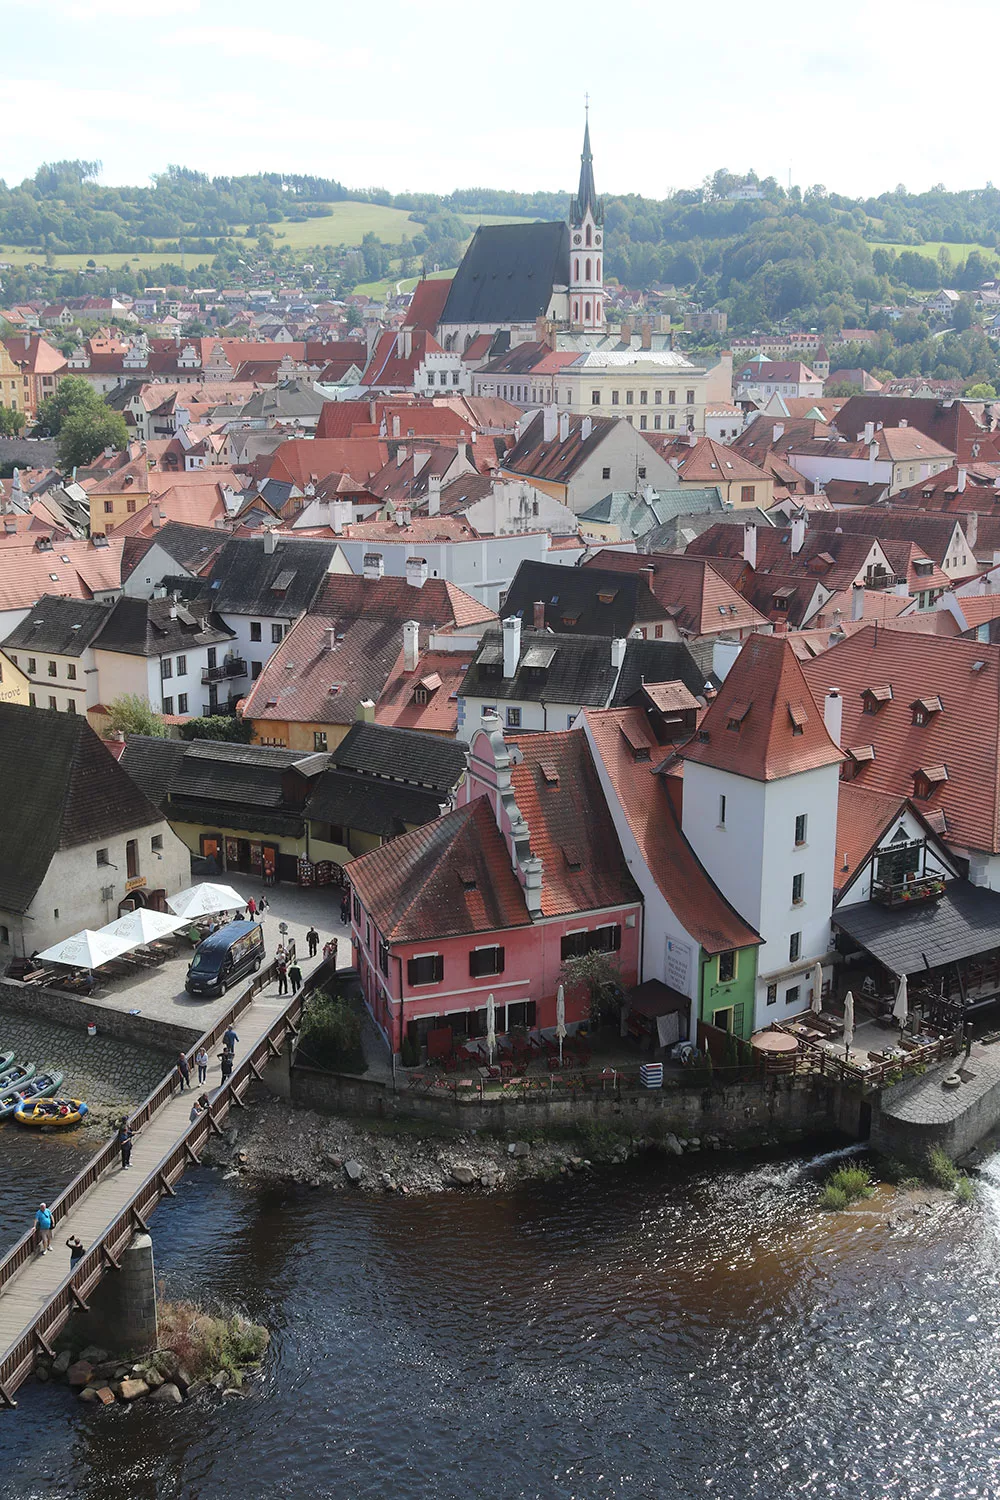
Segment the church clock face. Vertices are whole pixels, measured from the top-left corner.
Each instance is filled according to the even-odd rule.
[[[574,244],[580,245],[582,241],[582,236],[578,233],[574,235],[573,240]]]
[[[594,239],[595,246],[600,246],[602,238],[601,233],[596,233]]]

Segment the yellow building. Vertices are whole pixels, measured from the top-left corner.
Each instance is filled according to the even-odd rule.
[[[4,652],[0,651],[0,703],[14,703],[28,707],[30,686],[29,679]]]
[[[11,410],[24,410],[25,405],[22,393],[22,375],[20,370],[11,358],[4,344],[0,340],[0,404]]]
[[[141,454],[138,458],[130,460],[90,488],[89,493],[91,536],[100,535],[111,531],[149,504],[150,497],[147,459]]]

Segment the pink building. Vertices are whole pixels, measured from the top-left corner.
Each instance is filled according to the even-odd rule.
[[[494,994],[498,1035],[515,1027],[553,1028],[561,965],[566,957],[594,949],[616,953],[626,988],[638,981],[642,936],[642,902],[616,837],[585,736],[576,732],[534,734],[506,743],[499,725],[474,735],[470,771],[456,810],[351,862],[354,955],[369,1009],[397,1053],[405,1035],[422,1044],[428,1032],[450,1026],[456,1038],[485,1036],[487,995]],[[567,992],[566,1017],[569,1028],[588,1018],[588,996]]]

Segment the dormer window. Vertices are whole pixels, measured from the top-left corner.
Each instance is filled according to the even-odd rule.
[[[863,713],[875,716],[886,703],[892,701],[892,689],[890,684],[884,684],[864,689],[862,693]]]
[[[941,764],[920,768],[913,774],[914,796],[919,799],[926,800],[933,796],[940,786],[949,780],[946,765]]]
[[[798,736],[803,734],[808,718],[804,705],[799,702],[788,704],[788,712],[791,722],[793,735]]]
[[[922,727],[929,723],[932,717],[941,711],[943,706],[940,697],[935,695],[921,698],[911,703],[912,722],[914,726]]]

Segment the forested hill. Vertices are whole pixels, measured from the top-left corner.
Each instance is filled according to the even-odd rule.
[[[853,199],[816,187],[786,191],[773,179],[737,178],[721,170],[696,189],[679,191],[662,200],[606,194],[606,275],[641,289],[662,282],[693,290],[703,305],[723,305],[736,326],[751,326],[797,315],[815,322],[833,307],[852,325],[871,302],[887,299],[896,288],[930,289],[940,284],[973,287],[995,267],[1000,231],[1000,192],[990,184],[976,191],[909,193],[901,186],[876,198]],[[34,250],[48,258],[69,252],[92,255],[180,250],[194,256],[234,258],[249,244],[263,255],[293,253],[273,244],[274,225],[301,224],[294,241],[299,260],[310,241],[304,222],[331,216],[333,204],[354,200],[404,211],[398,240],[384,242],[388,266],[433,242],[436,263],[453,264],[477,214],[561,219],[568,210],[568,192],[527,194],[491,189],[465,189],[446,195],[349,190],[336,179],[282,174],[212,178],[191,169],[171,167],[145,187],[107,187],[98,182],[100,163],[79,161],[44,164],[32,178],[12,187],[0,181],[0,244]],[[728,195],[749,186],[763,196],[734,200]],[[330,243],[317,223],[317,243]]]

